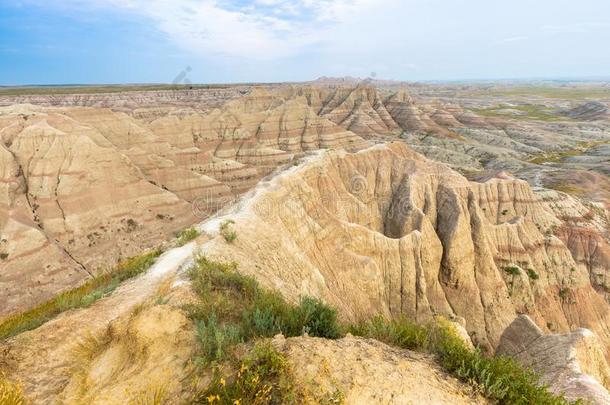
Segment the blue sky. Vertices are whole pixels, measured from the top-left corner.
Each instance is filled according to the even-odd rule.
[[[324,0],[53,0],[0,1],[0,84],[131,83],[170,83],[185,67],[190,66],[189,80],[200,83],[307,80],[322,76],[367,76],[374,71],[378,77],[402,80],[457,80],[464,79],[610,77],[610,1],[603,0]]]

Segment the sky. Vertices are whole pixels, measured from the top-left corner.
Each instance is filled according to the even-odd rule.
[[[0,85],[43,84],[170,83],[174,82],[213,83],[301,81],[323,76],[354,76],[413,81],[422,80],[458,80],[610,77],[610,1],[604,0],[221,0],[0,0]]]

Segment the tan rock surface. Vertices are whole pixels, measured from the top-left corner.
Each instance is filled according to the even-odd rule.
[[[553,392],[565,394],[568,399],[572,400],[583,399],[593,404],[610,404],[610,394],[607,389],[610,385],[610,368],[603,354],[604,350],[594,334],[586,329],[578,329],[570,333],[562,335],[545,335],[528,316],[522,315],[513,322],[502,335],[496,354],[511,356],[526,367],[530,367],[541,375],[541,382],[548,385]]]
[[[189,377],[189,364],[196,349],[195,331],[191,321],[179,310],[167,305],[156,305],[136,311],[123,319],[111,323],[107,331],[98,337],[90,337],[82,342],[75,350],[74,373],[70,381],[60,396],[60,402],[68,404],[119,404],[138,401],[151,402],[155,395],[164,401],[178,401],[186,385],[184,381]]]
[[[303,337],[286,339],[281,335],[273,339],[273,344],[277,349],[286,354],[297,381],[308,384],[311,396],[329,397],[338,392],[344,395],[345,405],[392,404],[484,404],[488,402],[472,393],[472,388],[460,382],[442,371],[429,355],[394,348],[374,340],[358,338],[350,336],[337,340]]]
[[[16,336],[0,344],[0,370],[22,385],[26,398],[34,404],[56,404],[65,395],[76,397],[90,395],[89,400],[103,400],[104,393],[116,392],[115,404],[125,399],[115,391],[118,387],[125,388],[125,383],[132,383],[134,396],[149,383],[153,384],[159,381],[148,380],[148,376],[161,377],[161,371],[175,375],[184,371],[179,362],[189,354],[190,332],[184,331],[185,323],[183,317],[170,310],[157,310],[143,313],[135,324],[125,323],[138,308],[148,303],[155,303],[160,290],[180,272],[190,266],[193,252],[199,246],[197,241],[167,252],[144,274],[123,284],[109,296],[98,301],[89,307],[66,312],[36,329]],[[140,360],[140,366],[130,376],[130,362],[125,354],[124,341],[119,339],[112,344],[103,345],[104,349],[92,357],[92,361],[85,361],[79,355],[92,337],[98,339],[107,336],[109,325],[114,324],[119,337],[136,337],[137,350],[147,348]],[[156,362],[168,365],[167,370],[153,368]],[[122,378],[109,376],[113,364],[117,367],[114,371]],[[106,356],[116,355],[115,361],[106,363]],[[97,378],[107,381],[107,385],[96,383]],[[83,382],[83,375],[89,379]],[[170,384],[170,391],[175,387]]]
[[[0,109],[0,231],[2,237],[0,245],[0,290],[5,292],[0,298],[0,317],[34,306],[102,271],[114,266],[119,259],[139,253],[172,237],[174,233],[208,216],[254,186],[262,178],[280,166],[290,164],[296,155],[319,148],[337,148],[360,149],[368,145],[363,139],[328,120],[317,116],[303,99],[286,99],[262,89],[203,112],[176,103],[172,108],[161,108],[150,115],[138,113],[126,107],[124,113],[101,95],[72,100],[77,105],[98,105],[85,100],[102,100],[101,105],[111,104],[114,108],[66,107],[57,108],[19,105]],[[116,95],[118,102],[135,97],[124,95]]]

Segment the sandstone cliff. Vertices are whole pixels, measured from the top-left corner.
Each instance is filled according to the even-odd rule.
[[[114,109],[82,107],[61,108],[18,105],[0,110],[0,170],[2,181],[0,206],[1,260],[0,288],[4,293],[0,299],[0,316],[28,308],[111,267],[120,259],[167,240],[176,232],[209,215],[255,185],[258,181],[279,166],[289,164],[295,156],[312,149],[327,148],[360,149],[368,145],[362,138],[317,115],[304,101],[288,100],[262,90],[210,109],[206,114],[178,105],[158,109],[152,114],[142,114],[128,109],[129,114]]]
[[[463,317],[473,341],[492,351],[504,330],[519,312],[529,314],[544,330],[567,331],[574,327],[586,327],[596,332],[606,347],[610,339],[607,327],[610,317],[609,306],[601,295],[592,287],[587,269],[577,266],[567,246],[549,230],[563,223],[525,182],[511,178],[492,178],[482,183],[471,182],[443,165],[428,161],[399,142],[353,154],[334,152],[315,157],[302,168],[294,169],[265,184],[236,212],[226,217],[235,220],[233,227],[239,238],[231,245],[219,236],[206,244],[203,249],[214,257],[237,261],[243,269],[294,299],[303,294],[320,297],[340,309],[345,317],[353,320],[377,314],[395,317],[404,315],[423,322],[436,314]],[[206,224],[206,230],[217,233],[219,221]]]

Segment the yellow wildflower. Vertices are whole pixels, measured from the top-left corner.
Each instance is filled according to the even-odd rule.
[[[225,379],[221,377],[219,383],[220,381],[220,385],[224,387],[226,384],[226,383]]]

